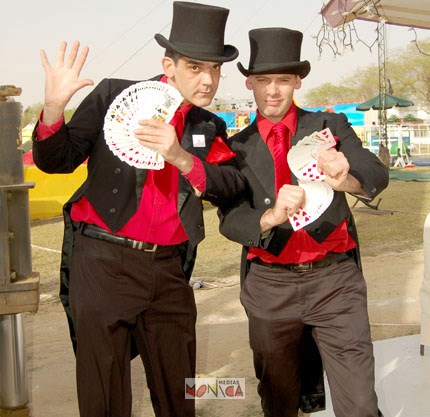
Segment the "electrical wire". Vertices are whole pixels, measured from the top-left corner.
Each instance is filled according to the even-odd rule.
[[[124,66],[131,60],[140,52],[151,42],[153,41],[153,37],[152,37],[149,39],[139,48],[125,60],[112,72],[108,75],[108,78],[115,74],[116,72]],[[160,33],[168,27],[172,23],[170,22],[164,26],[158,33]]]
[[[415,46],[420,54],[427,56],[430,56],[430,53],[427,53],[422,50],[418,44],[417,38],[417,34],[415,28],[410,27],[409,30],[412,31],[415,37],[415,39],[411,41],[411,42],[415,44]]]
[[[116,43],[137,26],[144,20],[155,10],[163,3],[167,1],[168,0],[162,0],[159,2],[141,18],[135,23],[118,36],[107,45],[92,58],[87,64],[87,66],[91,64],[95,61]]]

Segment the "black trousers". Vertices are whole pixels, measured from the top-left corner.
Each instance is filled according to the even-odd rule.
[[[320,352],[329,383],[334,411],[337,417],[378,417],[377,399],[374,388],[374,361],[367,307],[367,293],[364,278],[352,258],[342,262],[308,272],[300,273],[278,268],[273,268],[253,263],[241,289],[241,301],[246,310],[249,320],[250,345],[253,351],[255,372],[259,380],[258,389],[265,417],[297,417],[299,409],[301,344],[305,325],[313,327],[313,335]]]
[[[195,374],[195,332],[196,310],[193,290],[187,283],[182,270],[178,248],[174,246],[159,247],[155,253],[148,253],[83,236],[78,233],[72,255],[70,289],[70,303],[77,339],[76,366],[79,407],[81,417],[130,417],[132,404],[130,366],[130,351],[131,335],[135,340],[143,362],[153,407],[157,417],[194,417],[194,400],[185,399],[185,378],[192,378]]]

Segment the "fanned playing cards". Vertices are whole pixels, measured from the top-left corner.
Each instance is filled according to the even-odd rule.
[[[331,133],[330,129],[326,127],[323,131],[317,132],[303,138],[294,146],[288,152],[287,159],[290,169],[298,179],[298,185],[304,189],[306,198],[305,206],[289,217],[291,225],[295,231],[300,229],[316,220],[329,206],[333,199],[334,193],[332,187],[324,182],[325,177],[324,173],[319,171],[317,167],[318,154],[323,150],[328,149],[336,145],[336,141]]]
[[[164,158],[153,150],[140,144],[132,132],[139,126],[138,121],[142,119],[150,119],[159,120],[169,123],[183,99],[178,90],[166,83],[155,81],[144,81],[132,85],[121,92],[113,101],[109,107],[104,120],[104,137],[109,148],[120,160],[138,168],[158,170],[164,168]]]

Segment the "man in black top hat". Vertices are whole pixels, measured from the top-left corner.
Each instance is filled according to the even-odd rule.
[[[241,269],[241,300],[249,319],[249,333],[262,408],[266,417],[297,417],[299,408],[309,413],[324,408],[324,389],[321,385],[321,359],[327,373],[335,415],[339,417],[375,417],[379,415],[374,385],[374,361],[366,302],[366,285],[360,268],[357,235],[345,192],[373,198],[388,185],[388,171],[375,155],[366,150],[343,114],[304,111],[294,104],[293,95],[310,71],[310,63],[299,59],[303,33],[285,28],[264,28],[249,31],[251,50],[248,70],[238,63],[239,70],[246,76],[246,86],[253,92],[257,107],[257,117],[251,125],[234,136],[231,145],[240,170],[246,177],[249,194],[236,204],[228,204],[220,207],[221,231],[226,237],[243,245]],[[325,176],[324,182],[299,182],[287,161],[287,153],[306,135],[312,143],[312,134],[327,129],[334,135],[331,147],[316,154],[317,166],[316,174]],[[327,208],[315,213],[307,213],[307,202],[317,198],[314,189],[322,190],[333,199],[327,199]]]
[[[229,9],[189,2],[175,2],[169,40],[158,34],[154,38],[167,50],[162,60],[164,74],[153,78],[177,88],[184,98],[170,124],[157,120],[141,120],[134,133],[140,143],[158,152],[166,162],[162,170],[139,169],[122,161],[110,151],[104,137],[104,119],[109,106],[118,95],[136,81],[105,79],[83,101],[68,124],[64,124],[63,111],[73,94],[84,86],[93,84],[91,80],[78,80],[89,49],[79,51],[79,43],[74,43],[69,55],[65,57],[66,42],[61,45],[55,67],[51,67],[43,50],[42,59],[46,74],[45,102],[41,119],[35,130],[33,150],[35,164],[47,173],[70,173],[79,165],[88,159],[88,178],[64,206],[65,230],[62,259],[60,296],[66,310],[76,354],[77,384],[80,413],[82,417],[126,417],[131,415],[130,361],[136,346],[143,362],[156,417],[191,417],[195,415],[194,401],[185,398],[185,379],[195,376],[195,331],[196,309],[193,292],[188,282],[193,268],[197,245],[204,237],[204,230],[201,197],[218,205],[241,193],[245,184],[239,171],[223,163],[233,155],[226,142],[226,125],[220,118],[201,108],[210,104],[217,90],[222,63],[234,60],[239,53],[235,47],[224,44],[224,32]]]

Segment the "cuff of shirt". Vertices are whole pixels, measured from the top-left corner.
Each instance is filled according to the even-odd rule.
[[[59,131],[61,127],[64,122],[64,116],[61,117],[58,121],[51,125],[44,124],[42,121],[43,111],[42,111],[39,118],[39,122],[36,129],[36,138],[37,140],[41,140],[45,139],[55,133]]]
[[[206,175],[203,163],[200,159],[193,155],[193,166],[191,170],[186,174],[182,174],[194,188],[203,193],[206,187]]]

